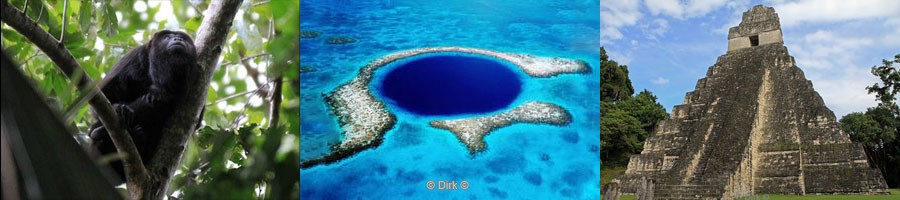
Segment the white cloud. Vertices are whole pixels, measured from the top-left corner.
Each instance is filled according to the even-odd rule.
[[[736,17],[733,16],[729,21],[718,28],[712,31],[715,33],[724,35],[728,33],[731,27],[733,27],[738,26],[742,19],[741,19],[740,15],[736,15],[738,16]]]
[[[684,7],[680,4],[678,0],[645,0],[645,6],[647,7],[651,14],[656,15],[663,14],[675,17],[681,17],[684,11]]]
[[[875,96],[867,93],[865,87],[872,85],[876,82],[875,77],[868,72],[869,67],[861,66],[845,66],[847,67],[835,70],[820,70],[804,68],[809,75],[807,78],[811,80],[815,89],[822,97],[826,104],[826,106],[832,110],[838,119],[851,112],[856,112],[865,111],[866,109],[877,105]]]
[[[644,31],[647,35],[647,38],[656,40],[655,39],[659,36],[661,36],[668,31],[669,27],[668,21],[664,19],[658,18],[653,20],[648,24],[646,24],[641,26]]]
[[[607,56],[608,54],[610,60],[615,60],[618,64],[623,65],[629,65],[630,63],[633,59],[630,53],[624,53],[624,54],[617,50],[613,50],[607,49]]]
[[[678,0],[645,0],[644,3],[652,15],[659,15],[661,14],[670,16],[678,19],[682,19],[699,16],[702,16],[722,6],[726,5],[726,0],[692,0],[687,2],[683,2]]]
[[[661,85],[665,85],[669,83],[669,80],[661,77],[657,77],[656,79],[651,81],[653,84]]]
[[[725,5],[726,5],[727,0],[693,0],[686,6],[687,14],[690,17],[697,16],[701,16],[706,14]]]
[[[616,40],[624,38],[624,36],[618,29],[618,27],[603,27],[601,33],[601,44],[605,43],[609,43],[604,41],[608,40]]]
[[[874,41],[869,38],[857,38],[847,35],[837,35],[832,32],[820,30],[801,37],[803,39],[791,38],[787,38],[800,42],[792,45],[790,41],[788,45],[792,51],[791,54],[796,56],[798,63],[804,64],[805,67],[813,69],[831,69],[838,67],[852,66],[856,64],[854,59],[859,57],[857,53],[867,46],[873,45]]]
[[[844,34],[839,34],[829,31],[820,30],[802,36],[786,38],[786,41],[797,41],[787,45],[791,55],[795,56],[798,65],[808,74],[807,78],[811,80],[816,90],[822,97],[829,108],[833,111],[838,118],[851,112],[861,111],[876,105],[874,95],[867,94],[865,87],[875,83],[875,77],[869,74],[869,68],[878,62],[861,60],[859,53],[866,49],[880,44],[870,38],[860,37]]]
[[[900,46],[900,33],[900,25],[899,25],[894,28],[894,30],[890,32],[894,34],[887,34],[883,37],[879,39],[878,43],[883,44],[889,46]]]
[[[725,6],[732,10],[746,10],[750,8],[750,0],[731,0],[733,1],[728,1]]]
[[[626,36],[621,29],[623,27],[636,25],[642,17],[641,8],[641,1],[633,0],[608,0],[601,3],[600,19],[602,27],[601,36],[601,44],[609,44],[613,41],[625,38]],[[733,7],[739,5],[744,4],[745,0],[734,2],[728,2],[724,0],[693,0],[686,2],[682,2],[678,0],[645,0],[642,4],[654,15],[662,15],[680,19],[702,16],[714,10],[724,6]],[[654,39],[668,31],[669,25],[665,19],[658,18],[650,22],[645,26],[641,27],[648,33],[648,38]]]
[[[601,35],[601,43],[609,43],[604,41],[623,39],[624,36],[619,29],[624,26],[628,26],[635,25],[642,16],[640,9],[640,1],[624,0],[610,0],[608,1],[604,1],[601,5],[601,9],[600,16],[602,28]]]
[[[900,1],[892,0],[857,0],[853,1],[841,0],[801,0],[790,2],[779,2],[773,6],[780,17],[782,26],[788,27],[810,22],[836,22],[852,20],[880,18],[896,18],[900,17]]]

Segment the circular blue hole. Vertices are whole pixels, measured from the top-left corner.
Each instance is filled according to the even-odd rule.
[[[379,89],[381,96],[388,98],[390,103],[416,115],[443,115],[474,114],[490,112],[505,108],[517,98],[521,91],[522,83],[517,73],[513,71],[509,65],[500,61],[476,56],[454,55],[437,55],[424,57],[400,64],[388,72],[381,80]]]

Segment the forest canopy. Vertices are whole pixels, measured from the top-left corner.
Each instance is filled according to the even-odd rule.
[[[627,66],[618,64],[615,60],[609,59],[604,48],[601,48],[601,144],[601,161],[603,166],[613,168],[626,166],[630,155],[639,153],[643,148],[644,141],[651,136],[659,123],[669,117],[664,107],[657,102],[657,97],[648,90],[644,90],[633,96],[634,90],[629,77]]]

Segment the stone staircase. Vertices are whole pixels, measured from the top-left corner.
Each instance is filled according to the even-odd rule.
[[[724,192],[722,186],[706,185],[659,185],[654,188],[654,199],[667,199],[671,200],[688,199],[717,199],[721,198],[721,194]]]
[[[707,174],[711,158],[710,156],[714,156],[715,147],[709,146],[702,151],[698,156],[702,156],[698,163],[692,177],[690,179],[690,184],[698,184],[700,180],[703,180],[703,176]],[[708,141],[712,141],[719,142],[719,134],[713,133],[710,137]],[[706,145],[712,145],[711,143]]]

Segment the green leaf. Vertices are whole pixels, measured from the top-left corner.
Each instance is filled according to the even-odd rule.
[[[262,49],[262,45],[263,41],[262,36],[259,31],[259,29],[252,25],[248,20],[243,17],[238,16],[235,20],[234,27],[236,31],[238,36],[241,40],[244,47],[246,47],[249,52],[254,54],[258,52]]]
[[[202,18],[198,17],[194,17],[190,19],[183,25],[186,31],[196,33],[197,31],[197,30],[202,22]]]
[[[94,7],[93,2],[90,0],[82,0],[82,2],[80,6],[78,14],[79,14],[79,24],[82,31],[83,32],[88,32],[91,28],[93,24],[92,23]]]
[[[82,106],[77,113],[73,121],[78,122],[84,120],[84,118],[86,114],[90,110],[88,106]]]
[[[102,19],[102,24],[101,28],[104,32],[105,36],[109,38],[115,37],[118,33],[118,20],[116,15],[115,10],[109,2],[104,1],[101,5],[103,9],[100,13]]]

